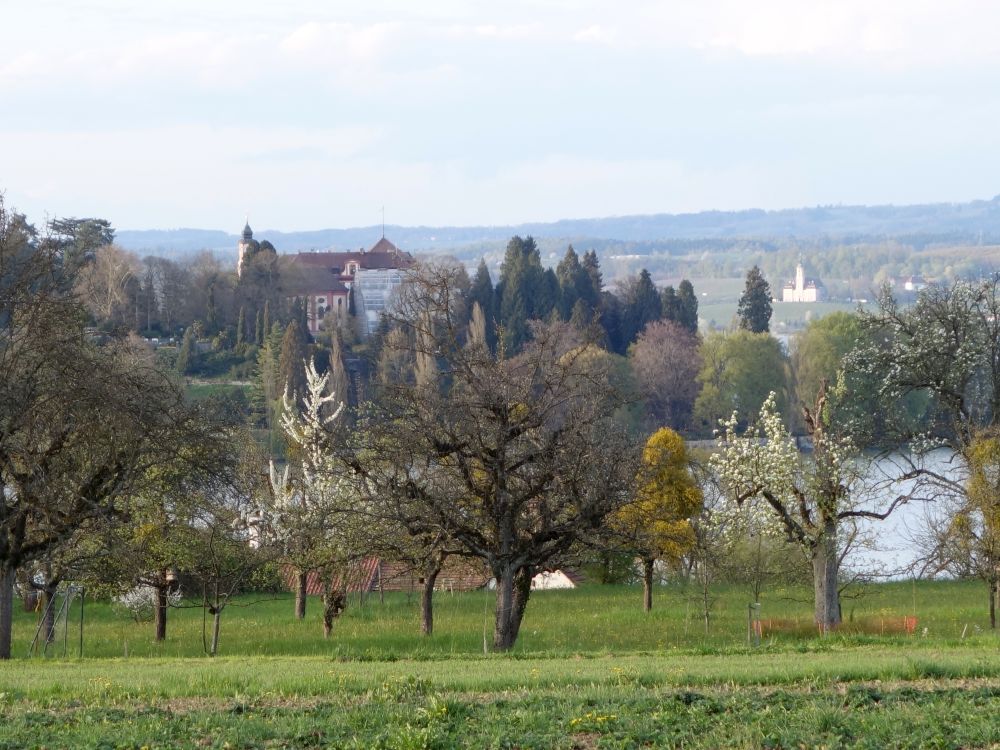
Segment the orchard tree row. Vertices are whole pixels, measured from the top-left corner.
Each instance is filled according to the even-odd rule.
[[[22,216],[0,209],[0,657],[9,657],[15,586],[51,598],[62,581],[80,580],[109,592],[143,586],[155,593],[156,638],[166,638],[170,594],[180,581],[206,613],[205,651],[219,648],[223,613],[237,593],[314,575],[324,583],[324,631],[330,636],[358,563],[375,555],[406,562],[425,578],[423,631],[433,633],[433,583],[448,557],[463,559],[484,568],[497,587],[493,647],[507,651],[517,640],[536,572],[618,558],[638,561],[648,610],[658,563],[708,585],[752,537],[792,549],[814,585],[817,624],[824,630],[839,624],[843,554],[857,541],[858,523],[883,519],[904,503],[933,499],[939,515],[923,555],[927,568],[984,578],[994,607],[997,585],[1000,453],[996,424],[1000,410],[1000,290],[995,280],[928,289],[911,308],[901,309],[887,292],[874,312],[813,323],[789,359],[769,333],[741,330],[700,339],[689,323],[663,314],[668,293],[640,276],[625,315],[636,335],[621,355],[605,322],[607,293],[586,279],[597,260],[560,264],[578,296],[539,307],[539,275],[530,241],[514,239],[498,287],[472,280],[455,262],[424,263],[413,270],[372,343],[371,377],[352,395],[342,356],[318,358],[293,309],[265,335],[258,352],[270,352],[257,371],[274,430],[283,434],[286,461],[270,462],[238,414],[211,399],[191,404],[174,371],[130,337],[99,336],[87,327],[89,303],[81,282],[91,265],[73,243],[38,235]],[[721,430],[709,457],[699,457],[668,424],[678,417],[647,416],[636,388],[671,410],[682,397],[692,416]],[[668,342],[686,336],[687,350],[651,347],[658,330]],[[958,469],[944,473],[927,457],[944,450]],[[805,433],[812,450],[803,453],[791,430]],[[512,335],[524,308],[523,339]],[[891,456],[893,470],[869,471]],[[647,385],[639,386],[640,361],[647,367]],[[693,380],[697,391],[677,396]]]

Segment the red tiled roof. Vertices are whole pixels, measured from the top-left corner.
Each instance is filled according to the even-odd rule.
[[[352,564],[346,574],[346,590],[350,592],[369,592],[378,590],[380,581],[383,591],[410,591],[419,589],[423,582],[420,571],[404,563],[383,560],[376,557],[369,557]],[[446,562],[436,581],[436,588],[440,590],[468,591],[482,588],[488,584],[491,575],[480,565],[452,556]],[[307,574],[307,595],[316,596],[324,593],[324,583],[318,573],[311,572]],[[282,571],[286,585],[294,591],[295,573],[291,567],[285,566]],[[339,576],[334,582],[333,589],[342,588],[345,580]]]
[[[349,288],[345,285],[341,274],[322,267],[306,267],[296,264],[283,277],[286,293],[290,296],[324,294],[345,295],[349,293]]]
[[[369,251],[327,252],[305,252],[291,256],[292,262],[298,265],[313,268],[337,269],[342,274],[349,263],[354,261],[363,270],[406,268],[414,262],[410,253],[399,250],[393,243],[383,237]]]
[[[401,252],[397,246],[383,236],[369,251],[369,253],[387,253],[400,254]]]

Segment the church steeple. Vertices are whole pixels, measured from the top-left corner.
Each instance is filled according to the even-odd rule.
[[[246,255],[253,241],[253,233],[248,221],[248,216],[247,216],[241,239],[238,243],[237,250],[238,250],[237,271],[238,276],[242,275],[242,270]]]

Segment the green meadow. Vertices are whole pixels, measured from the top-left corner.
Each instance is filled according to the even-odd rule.
[[[167,643],[153,644],[151,623],[135,623],[105,603],[88,603],[84,615],[84,659],[76,658],[76,620],[72,620],[64,659],[61,639],[47,657],[25,658],[35,615],[21,612],[16,622],[15,660],[0,666],[0,747],[247,747],[515,748],[668,747],[1000,747],[1000,640],[987,628],[985,586],[971,582],[896,582],[869,586],[844,599],[843,630],[822,638],[811,630],[807,589],[774,587],[762,596],[763,639],[758,647],[747,644],[747,594],[742,587],[720,587],[712,591],[708,634],[698,591],[670,586],[657,589],[652,613],[643,614],[637,588],[589,585],[576,590],[533,593],[515,652],[505,655],[483,654],[483,633],[493,625],[490,593],[437,594],[433,637],[420,637],[417,595],[395,594],[352,601],[330,641],[322,638],[316,601],[304,622],[293,620],[291,598],[247,597],[224,612],[221,657],[202,657],[200,609],[172,609]],[[912,635],[892,625],[916,616]]]

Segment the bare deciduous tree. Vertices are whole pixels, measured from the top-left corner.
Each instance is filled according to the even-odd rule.
[[[374,494],[391,504],[390,512],[414,533],[443,534],[469,556],[483,561],[493,573],[497,588],[493,645],[499,651],[511,649],[517,638],[534,574],[569,549],[584,532],[597,526],[628,497],[635,474],[637,450],[610,418],[620,399],[582,348],[561,352],[558,327],[536,326],[533,338],[516,358],[492,354],[481,336],[467,336],[460,284],[453,268],[431,266],[414,275],[401,293],[396,322],[410,333],[406,342],[414,358],[436,363],[434,375],[385,386],[381,403],[363,414],[364,429],[357,431],[362,441],[344,458]]]

